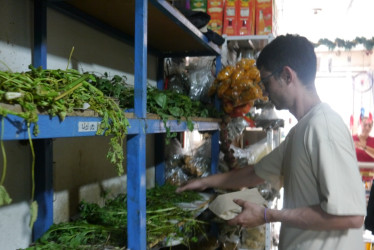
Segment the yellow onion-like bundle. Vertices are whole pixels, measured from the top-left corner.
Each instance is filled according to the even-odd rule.
[[[259,99],[265,101],[269,99],[263,96],[263,93],[259,83],[261,79],[259,71],[255,65],[255,60],[253,59],[244,58],[237,62],[235,66],[229,65],[223,68],[218,74],[214,82],[209,90],[209,95],[217,94],[217,95],[223,102],[223,108],[226,113],[234,117],[241,116],[246,113],[248,113],[250,108],[254,105],[254,101]]]

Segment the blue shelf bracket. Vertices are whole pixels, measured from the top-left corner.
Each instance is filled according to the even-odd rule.
[[[139,120],[141,127],[138,134],[132,135],[128,135],[127,140],[127,199],[128,223],[127,228],[132,229],[127,231],[127,248],[133,250],[145,250],[146,248],[146,139],[145,128],[147,87],[147,39],[148,25],[147,21],[148,17],[148,0],[137,0],[135,3],[135,44],[134,48],[135,52],[134,57],[135,66],[134,71],[134,106],[135,114]]]
[[[39,140],[33,140],[33,144],[35,149],[35,164],[36,162],[35,181],[36,185],[35,190],[35,199],[38,204],[38,211],[37,220],[34,225],[33,230],[33,241],[39,239],[49,228],[53,223],[53,146],[52,139],[41,139]]]
[[[35,151],[36,164],[35,179],[36,184],[35,191],[35,198],[38,204],[38,211],[37,220],[34,225],[32,237],[33,241],[39,239],[49,228],[53,223],[53,144],[52,139],[40,139],[38,140],[33,140]],[[40,65],[43,69],[47,69],[47,48],[46,44],[47,22],[47,12],[46,1],[42,0],[34,0],[34,40],[33,57],[32,62],[34,67],[39,67]]]

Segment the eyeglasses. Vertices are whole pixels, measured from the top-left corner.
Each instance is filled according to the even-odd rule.
[[[264,78],[261,79],[259,83],[258,83],[262,90],[265,91],[268,89],[269,81],[270,78],[276,74],[280,73],[283,70],[283,66],[282,68],[276,71],[274,71],[270,74]]]

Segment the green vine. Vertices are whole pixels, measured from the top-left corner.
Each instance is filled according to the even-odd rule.
[[[334,50],[336,48],[345,48],[346,50],[350,50],[358,45],[362,45],[364,46],[366,50],[371,51],[373,50],[374,44],[374,37],[370,39],[366,39],[365,37],[356,37],[355,39],[350,41],[337,38],[333,41],[330,40],[325,38],[318,41],[318,43],[314,44],[316,48],[317,47],[321,45],[323,45],[327,46],[330,50]]]

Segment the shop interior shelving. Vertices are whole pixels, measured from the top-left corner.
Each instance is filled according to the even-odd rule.
[[[127,149],[127,191],[128,229],[128,249],[146,249],[146,205],[145,200],[146,188],[145,184],[146,140],[146,134],[156,134],[156,140],[161,140],[161,134],[166,132],[163,122],[159,119],[146,113],[147,55],[151,54],[158,57],[158,75],[157,84],[160,89],[163,85],[163,59],[169,57],[200,56],[216,56],[216,68],[220,70],[220,48],[211,42],[179,12],[165,0],[64,0],[34,0],[34,33],[33,66],[47,68],[47,12],[49,8],[56,10],[124,42],[134,46],[134,112],[127,115],[131,126],[126,137]],[[101,119],[86,111],[67,116],[62,123],[58,118],[40,114],[38,123],[41,133],[37,136],[33,136],[36,155],[36,199],[39,205],[38,218],[34,226],[33,235],[33,240],[38,239],[53,224],[53,186],[52,171],[53,157],[52,152],[53,138],[68,137],[96,136],[95,126]],[[212,157],[212,173],[217,168],[219,148],[218,142],[219,134],[219,124],[217,119],[199,119],[193,119],[195,128],[201,131],[210,131],[212,135]],[[4,140],[19,140],[28,139],[27,127],[22,118],[12,115],[6,116]],[[173,120],[169,120],[167,125],[175,132],[188,131],[186,122]],[[163,167],[163,159],[156,159],[156,182],[162,183]],[[160,147],[155,147],[156,155],[160,155]]]
[[[257,35],[237,36],[226,36],[225,39],[226,42],[235,41],[238,45],[241,50],[250,50],[254,52],[258,52],[262,50],[266,45],[274,39],[274,35],[273,34],[269,34],[267,35]]]

